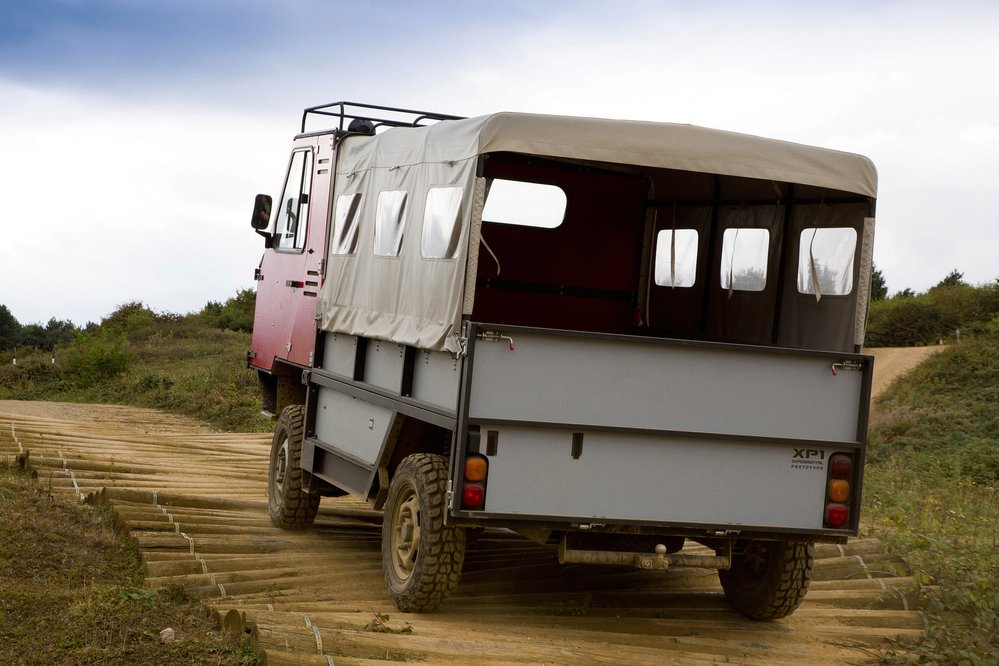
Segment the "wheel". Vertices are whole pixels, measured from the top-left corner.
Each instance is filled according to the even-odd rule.
[[[273,524],[286,529],[305,529],[313,523],[316,516],[321,498],[318,493],[310,493],[302,486],[303,475],[301,467],[301,457],[304,427],[304,407],[296,405],[287,407],[281,413],[277,422],[270,453],[268,487],[268,500],[270,517]]]
[[[415,454],[404,458],[396,470],[389,487],[382,527],[382,555],[384,575],[392,600],[399,609],[405,612],[433,611],[458,584],[465,550],[465,533],[463,529],[445,526],[447,470],[444,458],[438,455]]]
[[[809,586],[814,560],[814,545],[810,542],[790,541],[786,542],[768,541],[752,541],[741,554],[733,555],[732,567],[728,571],[720,570],[719,577],[727,599],[743,614],[754,619],[778,619],[791,614],[802,602]]]

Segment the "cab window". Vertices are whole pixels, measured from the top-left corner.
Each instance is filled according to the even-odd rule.
[[[283,193],[275,212],[277,217],[275,226],[274,247],[279,250],[292,251],[300,251],[304,248],[312,177],[312,151],[302,150],[293,152],[291,162]]]

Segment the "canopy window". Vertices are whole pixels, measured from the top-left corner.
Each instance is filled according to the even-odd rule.
[[[420,127],[391,129],[373,136],[349,136],[338,146],[331,239],[325,280],[317,303],[321,328],[429,349],[459,351],[462,319],[562,329],[851,351],[862,337],[869,277],[876,173],[868,160],[860,156],[691,126],[505,113]]]

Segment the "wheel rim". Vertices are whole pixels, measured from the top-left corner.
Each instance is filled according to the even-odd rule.
[[[290,461],[290,452],[289,439],[284,437],[275,455],[272,467],[273,476],[272,491],[272,497],[281,497],[286,480]]]
[[[408,485],[401,490],[392,514],[392,524],[390,545],[393,572],[398,579],[404,581],[409,579],[413,572],[418,554],[421,530],[420,523],[419,499],[413,487]]]

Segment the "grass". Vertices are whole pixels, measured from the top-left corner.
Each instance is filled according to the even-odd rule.
[[[918,639],[896,644],[883,654],[884,663],[963,664],[970,666],[999,666],[999,318],[966,330],[961,342],[932,357],[887,390],[878,402],[879,421],[872,427],[865,479],[865,523],[912,566],[917,583],[928,599],[929,629]],[[38,661],[61,663],[199,663],[209,654],[213,663],[243,663],[250,658],[239,651],[216,654],[213,642],[180,655],[129,657],[137,645],[158,649],[156,638],[168,608],[186,609],[172,619],[187,637],[203,630],[185,629],[185,618],[198,616],[196,602],[144,592],[135,554],[110,537],[106,524],[84,512],[75,516],[78,523],[91,526],[86,536],[67,537],[48,515],[59,502],[7,474],[0,478],[0,507],[0,663],[24,663],[35,658],[30,626],[67,633],[48,641],[61,647],[38,653]],[[161,316],[130,303],[56,353],[54,366],[48,353],[22,350],[14,367],[9,353],[0,355],[0,399],[33,399],[113,403],[160,408],[200,419],[223,431],[268,431],[272,426],[260,418],[256,379],[242,357],[249,345],[249,334],[220,329],[202,316]],[[97,574],[95,558],[57,545],[60,539],[85,545],[77,550],[124,549],[123,562]],[[152,619],[108,626],[103,619],[128,612],[150,613]],[[544,608],[548,614],[584,615],[589,601]],[[21,583],[29,573],[42,581],[41,587]],[[18,504],[17,495],[28,493],[30,507]],[[58,513],[84,511],[59,505]]]
[[[199,600],[191,597],[178,586],[158,591],[142,588],[143,572],[137,550],[129,541],[115,536],[108,512],[88,507],[46,489],[44,480],[36,481],[4,465],[0,465],[0,664],[196,664],[245,665],[258,663],[255,655],[244,645],[214,630]],[[168,645],[160,642],[160,632],[167,627],[175,630],[176,640]]]
[[[157,592],[143,587],[144,574],[136,549],[127,541],[115,537],[108,514],[47,491],[44,480],[34,482],[0,465],[0,664],[256,664],[257,658],[248,647],[213,630],[199,599],[188,596],[180,585]],[[45,400],[122,404],[163,409],[200,419],[216,429],[230,431],[268,431],[272,425],[261,418],[256,375],[245,367],[245,351],[250,347],[250,334],[223,329],[205,315],[158,315],[138,304],[126,304],[96,327],[57,347],[54,353],[28,348],[19,348],[16,367],[10,352],[0,353],[0,399]],[[160,643],[160,630],[174,628],[177,640],[169,645]]]
[[[886,416],[872,429],[865,483],[865,520],[915,570],[915,578],[928,599],[929,628],[919,640],[899,644],[884,655],[885,663],[960,664],[987,666],[999,665],[999,319],[987,330],[932,357],[890,387],[879,399],[878,410]]]
[[[15,367],[10,352],[0,354],[0,399],[51,400],[74,402],[121,404],[162,409],[199,419],[217,430],[266,432],[272,429],[272,424],[260,417],[260,400],[255,373],[246,368],[245,353],[250,347],[250,334],[201,325],[197,318],[166,318],[142,329],[122,332],[103,328],[82,334],[74,343],[57,348],[52,362],[52,353],[31,349],[20,349]]]

